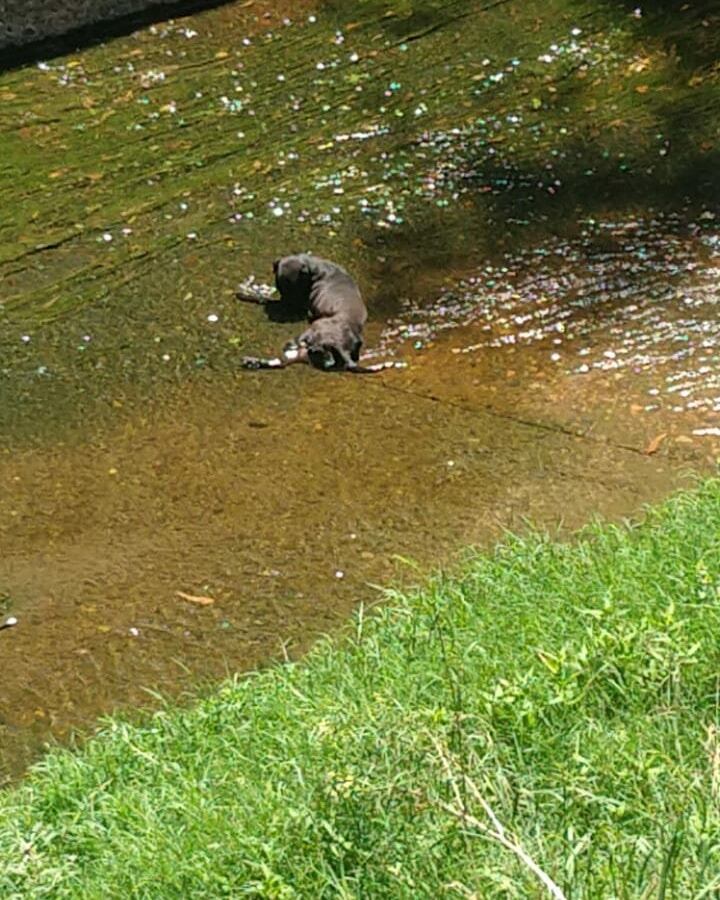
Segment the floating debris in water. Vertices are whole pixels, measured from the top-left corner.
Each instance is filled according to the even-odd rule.
[[[180,591],[176,591],[176,595],[177,597],[193,604],[205,607],[208,606],[213,605],[215,602],[214,598],[204,595],[195,595]]]

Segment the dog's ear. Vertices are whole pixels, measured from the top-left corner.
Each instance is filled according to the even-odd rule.
[[[274,275],[277,275],[280,262],[280,258],[276,258],[273,262],[272,266]]]

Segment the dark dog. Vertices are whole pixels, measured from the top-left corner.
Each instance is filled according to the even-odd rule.
[[[367,310],[356,282],[344,268],[327,260],[307,254],[285,256],[273,263],[276,287],[280,295],[280,301],[268,301],[263,297],[240,290],[235,295],[242,301],[263,304],[272,320],[295,319],[306,316],[311,324],[304,332],[285,346],[282,357],[267,359],[255,357],[243,357],[242,365],[247,368],[282,368],[295,363],[307,363],[321,370],[348,371],[358,373],[374,372],[397,365],[393,363],[382,363],[369,366],[359,365],[359,359],[364,325],[367,319]]]

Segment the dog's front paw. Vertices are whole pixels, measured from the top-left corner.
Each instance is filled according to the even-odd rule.
[[[241,358],[241,367],[252,370],[285,368],[286,363],[285,361],[277,357],[268,359],[249,356],[245,356]]]

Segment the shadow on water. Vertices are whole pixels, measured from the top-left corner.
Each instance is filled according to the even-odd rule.
[[[477,14],[478,9],[483,10],[502,5],[511,0],[490,0],[479,5],[469,4],[464,0],[452,0],[448,3],[441,0],[400,0],[396,4],[385,0],[360,0],[355,6],[354,12],[361,18],[374,18],[386,34],[393,39],[405,41],[420,39],[451,24],[458,23],[470,15]],[[347,5],[340,0],[321,0],[319,7],[335,17],[340,21],[347,21]]]
[[[439,162],[431,171],[437,183],[452,193],[452,209],[429,206],[400,229],[387,233],[369,228],[362,235],[372,252],[376,298],[383,313],[394,311],[398,294],[417,296],[441,282],[447,273],[474,255],[496,262],[520,243],[543,242],[548,236],[577,234],[581,219],[630,210],[697,213],[720,202],[720,153],[716,125],[719,110],[720,16],[715,3],[690,4],[660,0],[643,4],[607,2],[604,8],[629,23],[634,40],[624,67],[605,86],[593,75],[596,66],[589,56],[573,58],[552,84],[533,73],[534,86],[520,93],[533,95],[531,104],[516,97],[492,103],[481,118],[461,136],[435,132],[425,143],[418,139],[416,148],[435,150]],[[434,3],[409,4],[404,22],[429,15]],[[592,35],[598,15],[579,2],[580,19]],[[655,57],[660,50],[667,56],[659,68]]]
[[[665,49],[674,53],[679,63],[685,70],[693,72],[702,67],[716,63],[720,41],[717,29],[718,9],[714,0],[698,0],[690,3],[685,0],[646,0],[641,4],[628,0],[600,0],[597,6],[604,6],[611,13],[619,12],[634,19],[640,35],[660,42]]]
[[[258,5],[233,4],[150,29],[42,65],[4,72],[0,202],[14,214],[0,223],[0,611],[19,623],[1,632],[0,766],[15,775],[49,738],[91,726],[97,714],[148,702],[146,688],[176,695],[199,682],[304,651],[318,634],[339,628],[357,602],[376,599],[370,586],[403,576],[403,557],[431,566],[526,522],[571,529],[594,515],[626,516],[683,482],[683,469],[716,465],[720,383],[716,274],[720,244],[709,175],[716,161],[716,85],[709,55],[680,65],[649,14],[637,21],[619,6],[532,0],[521,4],[398,4],[390,18],[377,3],[327,16],[290,2],[267,24]],[[239,354],[275,352],[298,328],[236,301],[232,291],[243,278],[269,287],[273,259],[292,248],[335,258],[358,276],[369,303],[368,352],[404,355],[411,368],[367,379],[331,378],[297,367],[281,374],[240,372]]]

